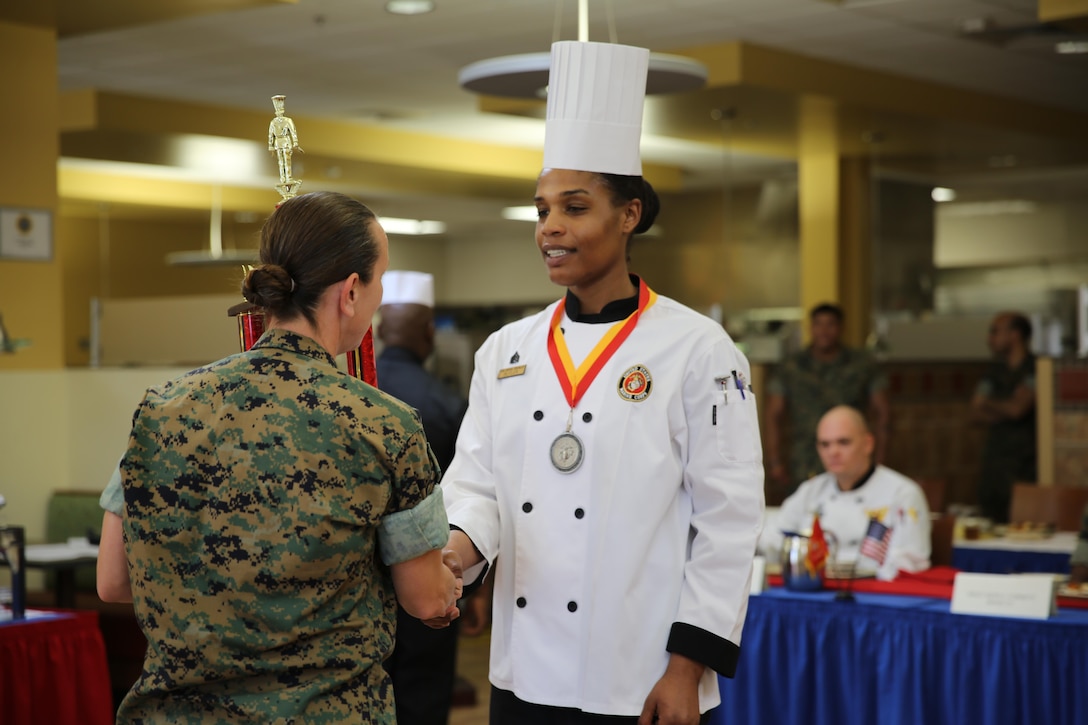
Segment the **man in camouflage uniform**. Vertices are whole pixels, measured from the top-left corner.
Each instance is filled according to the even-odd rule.
[[[149,643],[143,673],[120,706],[118,722],[209,723],[395,723],[393,692],[381,662],[392,648],[396,607],[390,567],[445,545],[449,530],[437,484],[438,469],[416,414],[401,402],[337,370],[333,357],[312,339],[274,328],[251,349],[149,390],[136,412],[127,453],[101,500],[105,510],[121,515],[136,615]]]
[[[990,426],[984,446],[978,485],[978,498],[983,516],[1000,523],[1008,522],[1013,486],[1016,482],[1031,483],[1037,481],[1035,359],[1029,348],[1032,332],[1031,321],[1019,313],[1003,312],[994,317],[988,335],[988,344],[995,357],[975,390],[971,404],[972,419]]]
[[[882,464],[886,449],[889,412],[885,377],[872,357],[864,351],[844,346],[841,341],[843,313],[839,306],[822,303],[810,312],[811,344],[785,361],[769,381],[766,420],[766,457],[771,481],[778,486],[775,498],[787,496],[802,482],[824,471],[816,449],[815,434],[819,420],[828,410],[839,405],[848,405],[868,415],[875,441],[874,463]],[[790,430],[787,456],[784,431],[786,419]]]

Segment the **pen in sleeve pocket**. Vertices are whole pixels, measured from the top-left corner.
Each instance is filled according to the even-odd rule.
[[[744,390],[737,373],[735,369],[732,371],[732,376],[737,389],[740,393],[741,399],[744,400],[745,398]]]

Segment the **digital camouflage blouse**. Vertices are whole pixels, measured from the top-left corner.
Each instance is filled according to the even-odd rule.
[[[395,622],[394,589],[387,564],[402,562],[445,544],[449,531],[436,483],[439,473],[416,414],[409,407],[337,369],[333,358],[315,342],[294,333],[271,329],[250,351],[232,356],[147,391],[134,416],[129,446],[119,468],[124,503],[122,518],[136,613],[149,644],[143,673],[121,705],[118,722],[221,723],[395,723],[392,689],[380,663],[392,648]]]

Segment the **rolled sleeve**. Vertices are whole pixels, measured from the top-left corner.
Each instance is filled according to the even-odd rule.
[[[415,558],[432,550],[439,549],[446,544],[449,538],[449,526],[446,515],[441,489],[436,487],[432,493],[411,509],[396,512],[383,518],[378,530],[379,545],[383,564],[390,565],[401,563]]]
[[[118,466],[114,471],[106,487],[100,496],[99,503],[100,507],[106,511],[113,513],[119,516],[123,515],[124,504],[124,500],[120,467]]]

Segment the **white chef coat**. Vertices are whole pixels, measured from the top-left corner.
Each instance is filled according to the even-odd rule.
[[[584,442],[585,460],[575,472],[561,473],[551,463],[550,446],[566,429],[570,411],[547,353],[547,336],[555,303],[540,314],[505,326],[487,340],[476,355],[468,411],[460,430],[455,457],[442,483],[450,524],[465,531],[495,571],[490,681],[525,701],[604,714],[637,716],[667,664],[670,635],[686,642],[672,649],[710,651],[715,664],[734,660],[746,611],[752,563],[762,523],[763,499],[761,452],[754,395],[745,388],[743,400],[733,381],[749,379],[749,364],[719,325],[668,298],[662,297],[644,311],[633,332],[605,365],[574,410],[571,430]],[[562,329],[575,367],[612,325],[576,323],[563,316]],[[639,365],[650,375],[649,394],[642,400],[626,399],[622,393],[624,375]],[[719,703],[716,675],[708,668],[698,688],[703,712]]]
[[[857,572],[873,571],[879,579],[893,580],[900,570],[914,572],[929,568],[931,547],[929,510],[924,492],[914,481],[884,466],[877,466],[870,477],[852,491],[841,491],[833,474],[825,472],[803,483],[782,505],[774,526],[767,527],[761,535],[760,550],[772,561],[779,561],[784,530],[810,534],[815,514],[819,514],[822,530],[833,533],[837,546],[836,562],[841,563],[856,562]],[[870,518],[876,518],[892,530],[884,563],[880,566],[875,559],[859,554],[861,543],[868,529]]]

